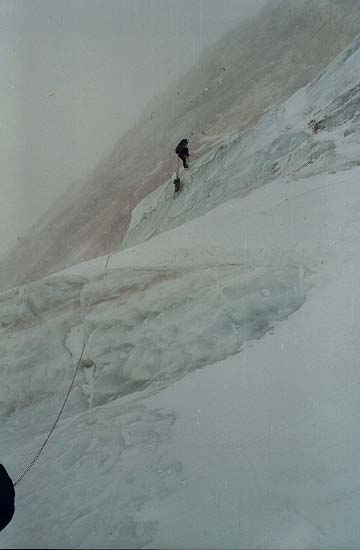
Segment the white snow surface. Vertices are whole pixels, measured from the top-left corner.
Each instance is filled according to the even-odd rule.
[[[108,257],[77,265],[46,279],[0,294],[1,420],[0,442],[1,460],[15,481],[43,441],[63,401],[84,342],[86,352],[71,397],[56,430],[38,461],[16,489],[16,511],[13,521],[1,534],[1,548],[358,548],[360,539],[359,391],[360,323],[360,43],[358,39],[314,82],[297,93],[280,108],[267,114],[245,138],[225,138],[219,149],[192,167],[183,191],[173,202],[168,184],[136,208],[127,243],[151,239]],[[307,124],[312,118],[325,121],[325,129],[314,135]]]

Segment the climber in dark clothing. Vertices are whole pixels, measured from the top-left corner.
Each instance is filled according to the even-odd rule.
[[[179,175],[179,164],[180,158],[177,159],[176,176],[174,180],[173,179],[174,189],[175,187],[174,194],[174,199],[177,192],[178,193],[180,189],[181,183]]]
[[[182,160],[184,169],[188,169],[188,160],[189,154],[188,143],[188,139],[182,139],[177,146],[175,150],[176,153],[181,160]]]
[[[13,483],[6,470],[2,464],[0,464],[0,531],[4,529],[11,520],[13,516],[15,508],[14,506],[15,494]]]
[[[173,182],[175,190],[175,193],[179,192],[180,188],[181,182],[179,177],[176,177]]]

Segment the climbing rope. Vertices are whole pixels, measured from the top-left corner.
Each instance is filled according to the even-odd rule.
[[[65,407],[67,401],[70,394],[75,381],[76,376],[79,369],[86,344],[84,343],[77,365],[70,385],[66,395],[65,399],[61,408],[51,429],[46,438],[33,459],[21,475],[14,484],[14,487],[20,483],[23,478],[24,478],[35,463],[41,454],[55,429]]]

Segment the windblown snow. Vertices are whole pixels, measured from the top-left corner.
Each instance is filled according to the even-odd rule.
[[[124,251],[75,266],[48,278],[0,294],[0,351],[2,374],[0,393],[2,461],[14,479],[21,474],[41,444],[62,403],[84,342],[85,355],[73,392],[56,431],[36,464],[17,488],[15,519],[1,535],[2,548],[169,548],[300,548],[358,547],[360,538],[359,406],[360,244],[360,36],[321,76],[264,117],[244,137],[225,136],[216,148],[193,164],[175,201],[171,181],[140,203],[134,211]]]

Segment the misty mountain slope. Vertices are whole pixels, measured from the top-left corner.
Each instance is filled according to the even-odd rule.
[[[298,148],[282,160],[281,171],[294,170],[294,174],[275,177],[264,186],[255,181],[250,194],[233,198],[190,221],[107,258],[100,257],[0,294],[0,352],[2,375],[0,398],[2,461],[16,480],[41,444],[59,410],[84,342],[85,354],[76,383],[60,423],[39,460],[17,489],[16,517],[1,535],[2,547],[79,548],[220,548],[229,547],[302,548],[357,547],[360,535],[358,517],[359,504],[359,359],[360,167],[353,160],[360,141],[358,85],[360,78],[360,47],[358,38],[321,76],[261,120],[258,126],[245,137],[250,169],[282,136],[285,122],[301,137]],[[231,139],[221,150],[225,190],[235,188],[245,152],[242,139]],[[316,166],[308,164],[311,139],[335,143]],[[325,121],[325,128],[313,137],[307,119],[315,115]],[[216,154],[205,161],[216,171],[219,159]]]
[[[190,135],[194,161],[216,146],[224,135],[240,132],[240,136],[251,128],[265,111],[278,104],[317,75],[352,39],[358,30],[360,21],[360,5],[350,0],[338,2],[298,1],[288,0],[266,9],[256,18],[225,35],[218,43],[204,53],[196,66],[180,79],[164,94],[150,103],[143,117],[116,145],[111,155],[100,164],[81,190],[70,188],[66,194],[28,234],[23,240],[1,263],[0,283],[3,287],[38,278],[71,264],[119,249],[128,227],[132,210],[138,202],[169,178],[174,169],[175,162],[174,147],[180,138]]]
[[[232,198],[245,196],[259,186],[263,185],[278,177],[287,178],[299,182],[312,175],[348,169],[360,163],[358,148],[358,133],[360,121],[360,35],[328,68],[320,77],[294,95],[280,107],[261,118],[257,125],[245,135],[225,138],[214,152],[209,153],[193,164],[191,173],[182,176],[183,188],[174,202],[171,180],[140,202],[132,213],[132,219],[123,246],[131,246],[205,213],[220,204]],[[314,120],[322,123],[319,131],[314,132],[309,124]]]

